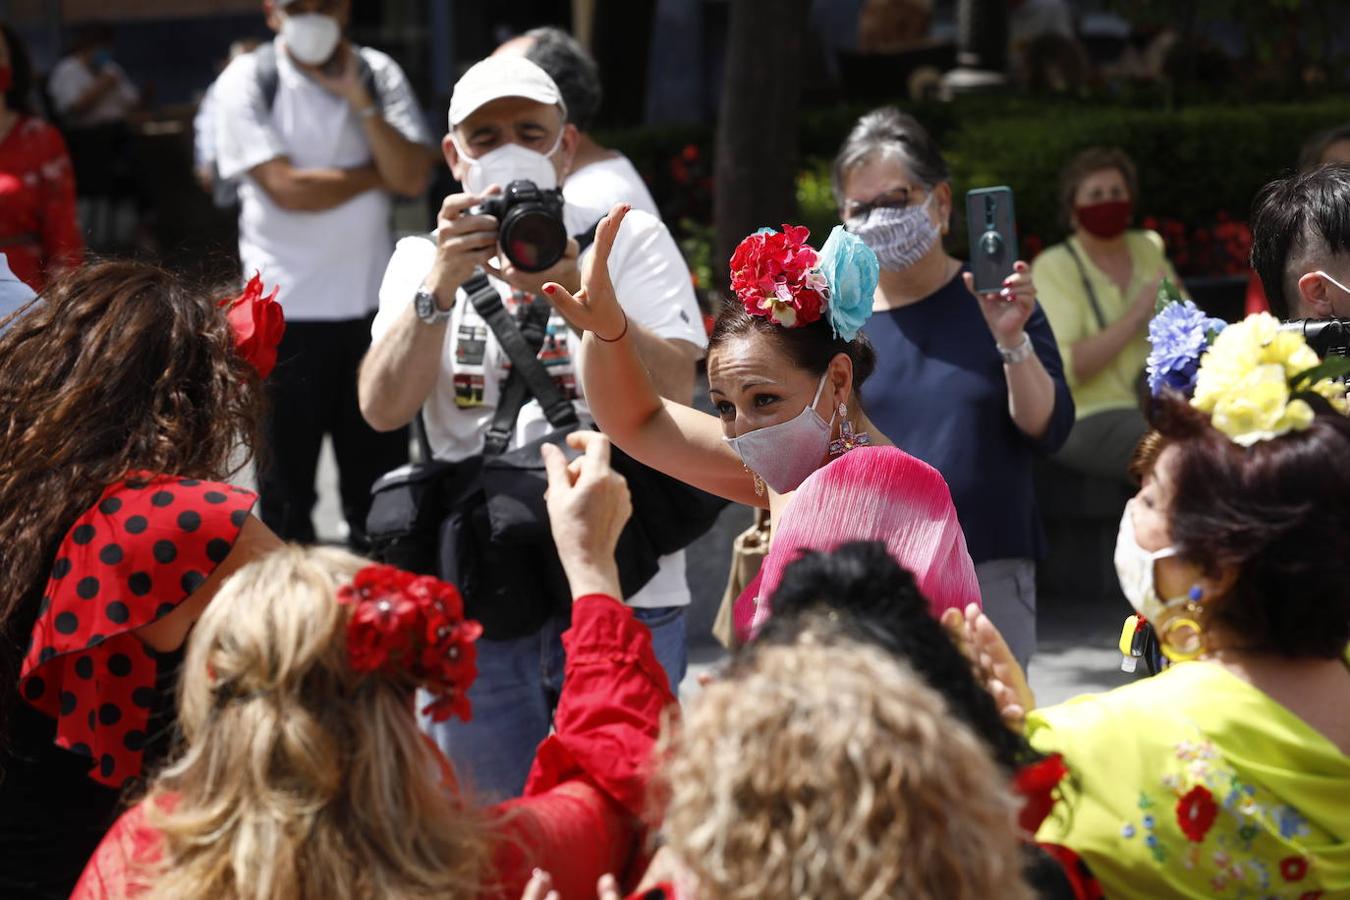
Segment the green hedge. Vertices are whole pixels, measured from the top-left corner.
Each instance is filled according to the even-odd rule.
[[[1248,217],[1252,198],[1261,185],[1293,169],[1300,144],[1315,131],[1350,121],[1350,98],[1298,103],[1192,106],[1174,111],[1067,100],[1040,100],[1024,97],[978,97],[945,104],[903,105],[932,131],[948,157],[959,209],[966,189],[1005,183],[1015,190],[1020,232],[1050,244],[1062,238],[1057,199],[1058,171],[1076,151],[1093,144],[1122,146],[1136,161],[1140,178],[1139,215],[1178,220],[1191,228],[1211,225],[1223,214],[1240,221]],[[710,192],[706,204],[670,174],[670,161],[691,144],[701,152],[704,175],[711,173],[712,128],[689,126],[669,129],[616,132],[602,138],[627,153],[647,178],[662,209],[681,207],[675,219],[706,223],[711,214]],[[799,220],[820,240],[837,220],[828,184],[828,162],[856,118],[869,107],[846,105],[804,113],[800,137],[802,174],[798,181]],[[953,251],[964,252],[964,227],[957,227],[950,242]]]

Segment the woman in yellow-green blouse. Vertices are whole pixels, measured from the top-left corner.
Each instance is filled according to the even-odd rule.
[[[1126,465],[1146,426],[1139,409],[1137,385],[1148,351],[1146,332],[1162,277],[1179,282],[1165,255],[1161,238],[1156,232],[1129,228],[1138,194],[1135,165],[1121,149],[1092,147],[1075,156],[1061,173],[1061,211],[1072,232],[1067,240],[1042,252],[1031,267],[1039,300],[1054,331],[1076,410],[1076,424],[1055,459],[1084,472],[1114,478],[1127,478]]]
[[[1311,396],[1290,398],[1286,379],[1318,361],[1298,338],[1275,334],[1275,321],[1267,316],[1226,328],[1206,357],[1191,406],[1177,397],[1165,403],[1158,424],[1168,443],[1123,518],[1116,558],[1126,596],[1153,622],[1173,665],[1160,675],[1112,691],[1037,710],[1024,679],[990,623],[974,609],[947,623],[974,647],[986,680],[1010,718],[1025,716],[1028,737],[1038,751],[1061,754],[1070,773],[1037,839],[1067,845],[1088,863],[1109,897],[1350,897],[1350,507],[1350,419],[1345,418],[1344,386],[1322,381]]]

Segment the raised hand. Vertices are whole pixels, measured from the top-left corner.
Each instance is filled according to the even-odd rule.
[[[582,269],[581,288],[575,295],[563,285],[553,281],[543,285],[543,291],[561,315],[571,324],[580,330],[594,332],[598,338],[613,340],[624,333],[627,326],[627,318],[617,298],[609,272],[608,260],[623,220],[631,206],[627,204],[617,204],[598,224],[593,250]]]
[[[610,467],[610,441],[601,433],[585,431],[567,434],[567,445],[584,452],[582,456],[569,464],[561,450],[550,443],[540,447],[549,481],[546,499],[554,540],[574,598],[595,593],[621,598],[615,551],[620,534],[632,511],[631,497],[625,479]]]
[[[1036,293],[1028,264],[1019,260],[1014,265],[1014,273],[1004,280],[1002,289],[996,292],[975,293],[973,274],[966,272],[963,277],[968,290],[977,297],[986,322],[997,343],[1008,349],[1012,349],[1021,343],[1023,330],[1035,307]]]
[[[520,900],[560,900],[560,896],[554,888],[550,874],[540,869],[535,868]]]
[[[1006,724],[1018,731],[1023,727],[1027,713],[1035,707],[1035,699],[1023,671],[998,630],[976,604],[969,604],[963,613],[955,609],[947,609],[941,617],[941,623],[958,646],[971,661],[981,682],[993,697]]]

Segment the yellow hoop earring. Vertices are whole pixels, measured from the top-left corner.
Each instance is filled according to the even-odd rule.
[[[1173,662],[1189,661],[1201,656],[1205,650],[1200,600],[1203,592],[1198,586],[1193,586],[1183,610],[1177,615],[1166,620],[1158,630],[1160,648],[1165,656]]]

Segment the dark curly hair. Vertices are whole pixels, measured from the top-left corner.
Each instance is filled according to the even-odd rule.
[[[1350,420],[1334,411],[1321,396],[1304,395],[1317,414],[1309,428],[1244,448],[1230,441],[1179,396],[1159,405],[1154,422],[1173,454],[1165,460],[1173,489],[1168,516],[1171,539],[1181,559],[1199,566],[1210,577],[1229,569],[1237,575],[1228,594],[1207,600],[1203,605],[1205,625],[1219,624],[1242,642],[1242,647],[1292,658],[1340,659],[1350,641],[1350,446]]]
[[[0,646],[6,671],[13,669],[35,615],[38,596],[59,541],[77,518],[95,502],[105,487],[137,469],[204,479],[225,479],[243,467],[260,444],[263,398],[258,372],[234,350],[233,336],[222,308],[208,293],[191,289],[163,269],[137,262],[103,262],[85,266],[52,285],[36,303],[0,321],[10,326],[0,339],[0,547],[4,548],[5,571],[0,583]],[[0,709],[5,709],[15,681],[8,677],[0,687]]]
[[[731,339],[753,333],[762,334],[772,340],[794,365],[819,378],[826,372],[831,361],[839,354],[846,354],[853,364],[853,393],[862,402],[861,386],[874,370],[876,363],[875,351],[866,336],[860,331],[852,341],[846,341],[835,335],[826,316],[805,326],[785,328],[764,317],[750,315],[742,304],[733,298],[724,302],[709,338],[708,352],[713,352]]]
[[[822,613],[838,620],[842,631],[849,636],[878,645],[909,665],[920,678],[944,697],[953,712],[982,739],[999,765],[1010,775],[1023,766],[1040,758],[1023,737],[1006,726],[993,699],[978,680],[970,664],[931,613],[929,603],[919,589],[912,574],[893,559],[882,542],[847,542],[831,553],[807,551],[785,569],[781,584],[772,598],[773,617],[767,622],[756,642],[794,642],[798,634]]]

